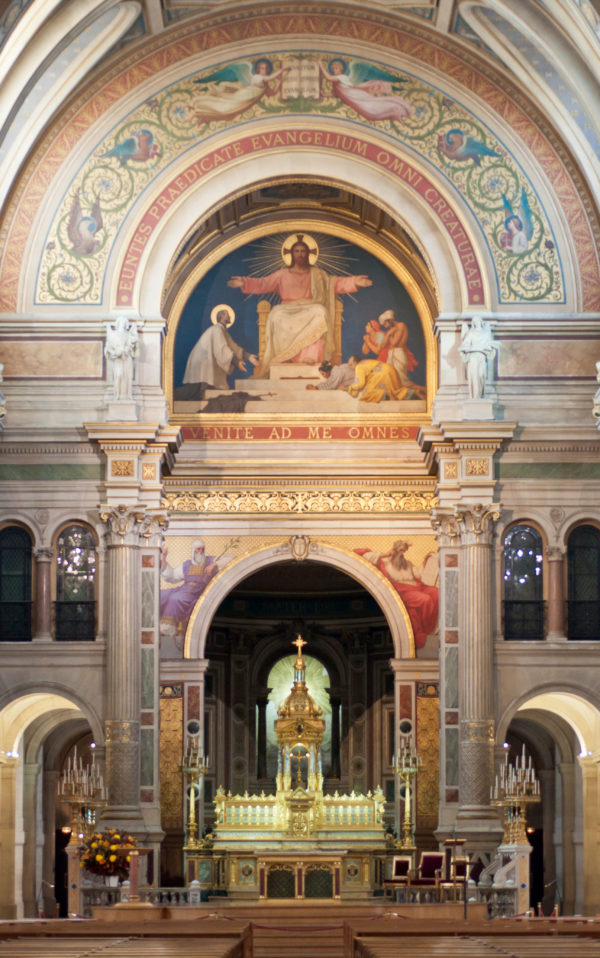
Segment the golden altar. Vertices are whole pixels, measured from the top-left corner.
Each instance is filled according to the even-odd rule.
[[[186,881],[196,878],[200,884],[237,899],[310,898],[363,899],[382,889],[387,854],[383,821],[384,797],[380,787],[366,794],[324,794],[320,751],[325,725],[319,709],[309,694],[305,683],[305,665],[302,653],[303,639],[297,638],[298,653],[294,666],[294,681],[290,693],[278,711],[275,728],[279,748],[275,795],[232,795],[219,788],[215,797],[216,823],[210,842],[197,849],[186,846]]]

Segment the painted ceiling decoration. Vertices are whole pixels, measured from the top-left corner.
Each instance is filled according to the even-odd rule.
[[[67,191],[47,238],[37,283],[36,303],[100,303],[105,264],[127,214],[142,192],[151,190],[154,178],[188,154],[191,160],[210,152],[212,141],[235,120],[245,130],[252,121],[269,117],[328,116],[342,119],[354,130],[359,126],[375,126],[380,136],[437,172],[464,199],[478,223],[493,258],[500,302],[564,303],[563,274],[550,221],[533,186],[504,143],[463,106],[443,92],[409,74],[390,71],[385,64],[299,50],[255,55],[252,60],[219,63],[212,69],[178,80],[132,111],[93,150]],[[352,150],[356,141],[351,137],[336,140],[325,137],[321,145]],[[223,161],[239,155],[235,149]],[[282,138],[281,147],[294,145]]]
[[[565,304],[565,242],[577,255],[583,309],[598,307],[600,276],[594,233],[599,225],[590,221],[585,186],[559,139],[517,91],[508,102],[506,84],[487,66],[417,24],[404,25],[346,8],[342,17],[319,11],[290,13],[277,6],[248,11],[234,23],[219,16],[172,30],[107,69],[48,132],[13,196],[2,230],[7,243],[0,278],[4,310],[16,310],[19,278],[33,220],[51,192],[55,212],[47,216],[48,230],[35,255],[35,306],[131,306],[124,289],[122,263],[116,302],[108,302],[107,272],[136,223],[147,223],[153,200],[208,155],[214,163],[235,162],[255,133],[295,125],[298,135],[324,121],[335,126],[336,139],[308,144],[362,156],[370,143],[378,152],[369,158],[413,188],[421,175],[423,194],[448,233],[463,232],[451,238],[461,259],[460,245],[475,242],[490,260],[497,303],[557,306]],[[332,32],[334,23],[340,51],[324,50],[321,37]],[[556,236],[556,205],[565,217],[570,236]],[[361,56],[348,56],[347,41],[360,41]],[[540,176],[525,175],[524,156]],[[133,288],[140,255],[127,284]],[[147,98],[148,78],[155,79],[153,94]],[[270,145],[289,151],[291,140]],[[137,90],[145,90],[145,99],[136,101]],[[238,56],[244,45],[253,55]],[[270,46],[256,45],[269,35]],[[289,36],[306,38],[291,45]],[[170,82],[160,85],[162,72]],[[483,301],[476,293],[470,303]]]

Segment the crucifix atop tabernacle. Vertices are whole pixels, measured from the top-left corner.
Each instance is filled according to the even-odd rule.
[[[306,645],[307,643],[302,638],[300,634],[299,634],[297,638],[292,644],[296,645],[298,648],[298,654],[300,658],[302,655],[302,647]]]
[[[298,652],[296,660],[294,664],[294,681],[304,683],[305,679],[305,663],[302,654],[302,649],[307,643],[302,638],[300,634],[298,634],[297,639],[292,644],[297,645]]]

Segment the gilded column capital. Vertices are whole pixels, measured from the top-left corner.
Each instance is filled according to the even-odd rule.
[[[460,523],[453,509],[440,507],[437,507],[432,510],[431,519],[431,524],[440,548],[446,546],[455,546],[461,544],[455,540],[460,540],[461,532]]]
[[[471,505],[456,505],[454,512],[459,530],[462,543],[466,545],[491,545],[494,524],[501,516],[501,503],[485,504],[479,503]]]
[[[132,546],[137,546],[144,540],[160,534],[168,523],[166,515],[163,511],[150,512],[144,507],[121,504],[113,507],[105,505],[100,507],[100,517],[106,527],[105,537],[109,546],[123,545]]]
[[[168,527],[169,523],[169,518],[166,510],[152,509],[148,509],[145,514],[140,527],[140,535],[145,541],[145,546],[153,546],[160,547],[162,538]]]

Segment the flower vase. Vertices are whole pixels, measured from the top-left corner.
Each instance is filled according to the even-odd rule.
[[[119,875],[104,875],[105,881],[105,885],[109,887],[118,887],[119,883]]]

